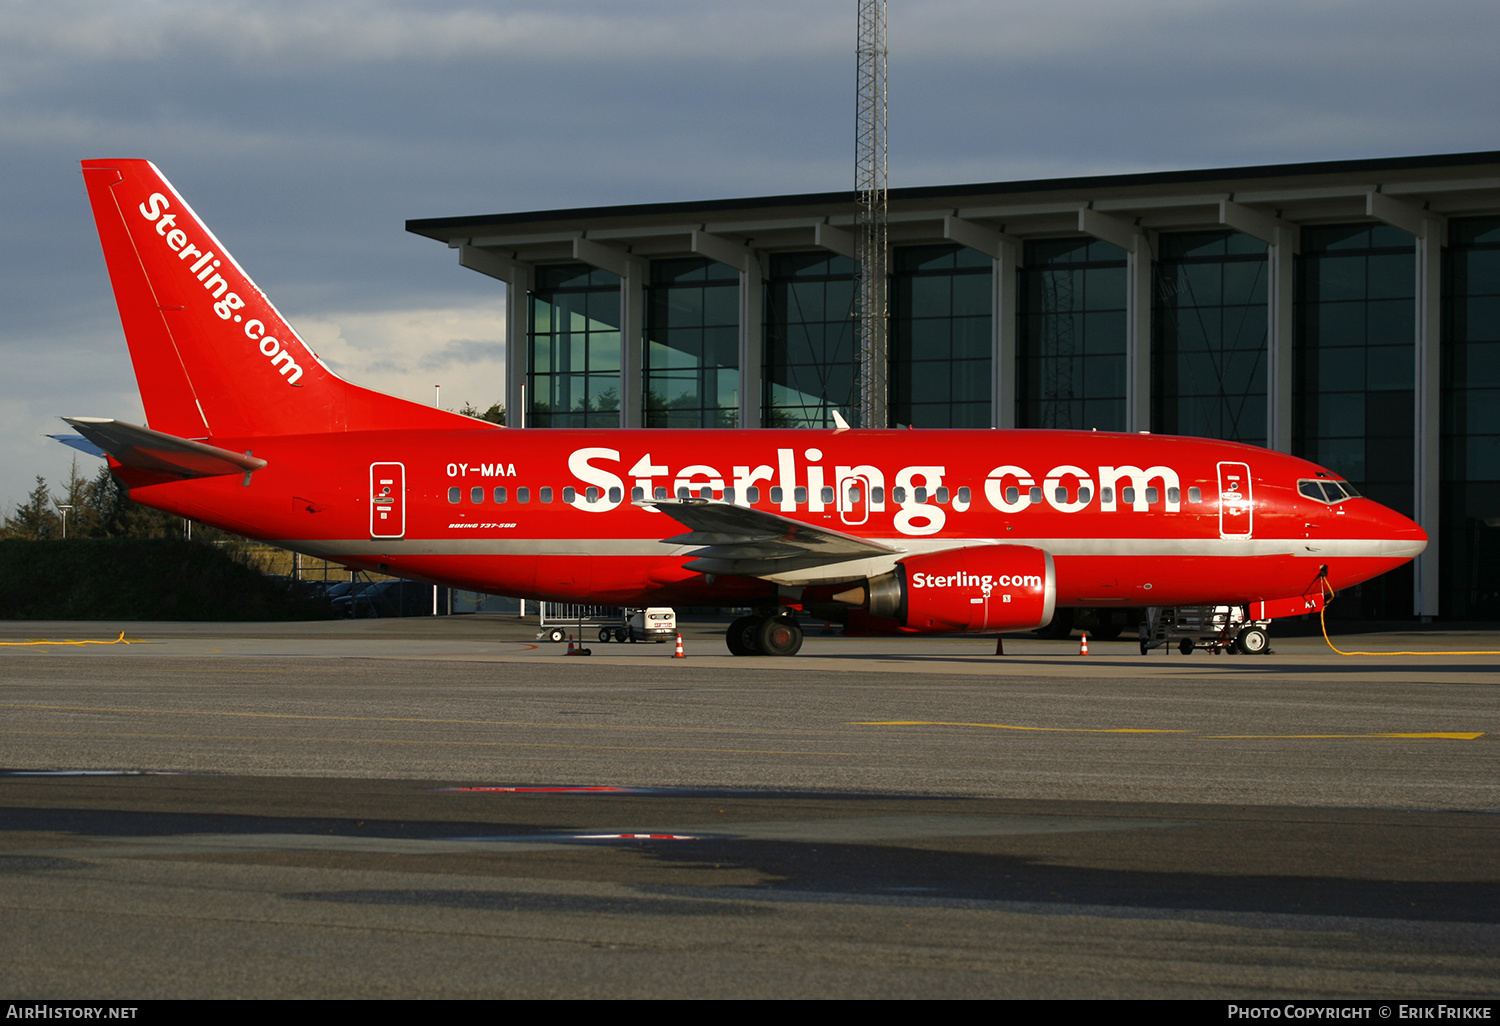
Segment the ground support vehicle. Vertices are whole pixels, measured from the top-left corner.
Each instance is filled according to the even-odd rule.
[[[540,602],[539,607],[539,629],[537,639],[561,644],[572,633],[581,644],[585,631],[596,631],[599,641],[625,640],[628,629],[628,619],[624,608],[550,602]]]
[[[675,611],[670,607],[615,607],[543,602],[540,606],[538,639],[561,644],[571,633],[581,644],[586,632],[593,633],[601,643],[651,641],[661,643],[671,640],[676,630]]]
[[[1226,652],[1252,655],[1269,653],[1268,620],[1251,620],[1246,607],[1235,605],[1148,607],[1140,625],[1140,650],[1143,655],[1150,650],[1176,643],[1181,654],[1190,655],[1196,647],[1218,654]]]
[[[630,642],[645,641],[664,643],[672,640],[676,633],[676,626],[675,610],[670,607],[649,607],[624,610],[628,616],[627,637]]]

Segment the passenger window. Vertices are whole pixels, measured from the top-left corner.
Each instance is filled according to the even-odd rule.
[[[562,498],[565,503],[573,503],[576,499],[576,489],[571,486],[565,486],[562,491]]]
[[[553,489],[549,486],[544,486],[539,489],[539,501],[544,504],[553,502]]]
[[[936,502],[939,504],[948,504],[951,493],[947,487],[939,487],[936,492]]]
[[[1043,500],[1043,492],[1040,486],[1035,486],[1029,489],[1029,502],[1033,504],[1040,504]]]
[[[654,499],[668,499],[668,492],[665,486],[656,486],[654,489]]]
[[[847,491],[847,500],[850,505],[857,504],[861,498],[861,490],[857,487],[850,487]]]
[[[637,486],[632,489],[632,501],[644,501],[645,497],[645,492],[644,488]]]
[[[883,504],[884,498],[884,488],[872,485],[870,496],[872,503]]]
[[[798,506],[806,504],[808,493],[806,486],[796,486],[794,489],[794,501]]]
[[[1155,505],[1159,500],[1159,490],[1155,487],[1148,487],[1146,490],[1146,500],[1149,505]]]
[[[585,494],[586,500],[591,503],[597,502],[602,494],[597,486],[587,486]]]
[[[1175,486],[1168,488],[1167,494],[1168,504],[1176,504],[1180,503],[1180,489]]]
[[[1113,503],[1113,489],[1109,487],[1103,487],[1100,494],[1101,502],[1105,504]]]
[[[770,501],[774,504],[780,504],[783,500],[783,489],[778,486],[773,486],[770,490]]]
[[[706,485],[699,488],[699,498],[707,500],[712,499],[712,490],[711,486]]]
[[[824,487],[820,489],[820,499],[825,505],[834,503],[834,490],[830,487]]]
[[[1196,486],[1191,486],[1188,493],[1189,503],[1200,503],[1202,500],[1202,493],[1200,488]]]
[[[608,496],[609,503],[617,504],[622,500],[622,489],[617,486],[613,486],[609,489]]]
[[[681,486],[677,490],[676,498],[681,499],[686,499],[690,497],[689,489],[685,486]]]
[[[747,489],[747,493],[746,497],[748,502],[753,505],[759,503],[760,499],[760,489],[756,486],[752,486]]]
[[[504,487],[496,487],[493,491],[493,498],[496,503],[502,504],[507,502],[507,489]]]
[[[530,500],[530,489],[527,487],[518,487],[516,490],[516,501],[520,504],[528,504]]]
[[[723,501],[727,503],[734,503],[735,499],[735,489],[731,488],[726,488],[723,493]]]
[[[1091,490],[1086,487],[1079,488],[1078,499],[1079,503],[1086,503],[1090,501],[1092,494]]]
[[[470,490],[470,502],[476,504],[483,504],[485,496],[483,487],[472,487]]]
[[[928,496],[928,490],[924,487],[917,487],[914,491],[914,501],[918,504],[923,504],[927,502]]]
[[[1059,487],[1055,489],[1055,500],[1059,503],[1066,503],[1068,500],[1068,490],[1064,487]]]
[[[897,486],[892,490],[893,501],[899,504],[906,504],[906,491],[903,487]]]
[[[1005,489],[1005,500],[1006,504],[1011,505],[1017,504],[1019,497],[1019,489],[1015,486],[1010,486]]]
[[[453,486],[448,489],[448,501],[453,504],[458,504],[461,500],[461,489],[457,486]]]
[[[1123,502],[1129,504],[1133,504],[1136,498],[1135,493],[1135,488],[1126,486],[1121,489],[1121,497]]]

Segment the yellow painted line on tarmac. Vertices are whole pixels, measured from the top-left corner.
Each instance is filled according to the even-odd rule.
[[[977,728],[1013,731],[1113,734],[1196,734],[1193,730],[1133,728],[1069,728],[965,722],[908,720],[910,721],[852,721],[845,725],[858,726],[927,726]],[[1197,734],[1201,739],[1228,740],[1266,739],[1275,740],[1474,740],[1484,736],[1484,732],[1432,732],[1398,733],[1341,734],[1229,735]]]
[[[1204,735],[1209,739],[1337,740],[1378,739],[1423,740],[1474,740],[1484,736],[1484,732],[1423,732],[1419,733],[1320,734],[1274,735]]]
[[[784,756],[822,756],[855,757],[857,753],[813,750],[774,750],[669,746],[639,746],[469,740],[437,740],[402,738],[280,736],[252,735],[208,735],[177,733],[139,733],[133,732],[0,730],[0,736],[73,737],[97,739],[135,739],[264,742],[293,742],[300,745],[309,743],[394,745],[520,749],[559,749],[571,751],[587,751],[728,754],[758,754]]]
[[[965,722],[927,721],[854,721],[846,725],[871,726],[939,726],[980,728],[1002,730],[1048,732],[1126,734],[1174,734],[1191,733],[1185,730],[1142,728],[1068,728]]]
[[[420,724],[568,729],[662,731],[747,734],[754,733],[796,735],[801,734],[829,734],[828,730],[758,730],[694,726],[576,722],[518,721],[480,719],[354,716],[323,714],[298,714],[188,709],[159,709],[30,703],[0,702],[0,708],[66,712],[111,713],[136,715],[224,717],[229,718],[366,723]]]

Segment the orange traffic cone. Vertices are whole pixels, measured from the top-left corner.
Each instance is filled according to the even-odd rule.
[[[575,650],[573,636],[569,633],[567,648],[565,654],[570,656],[575,655]]]
[[[1081,636],[1081,641],[1079,655],[1084,656],[1088,655],[1088,636],[1086,632]]]
[[[681,659],[685,657],[682,638],[680,632],[676,636],[676,642],[675,651],[672,657],[673,658]]]

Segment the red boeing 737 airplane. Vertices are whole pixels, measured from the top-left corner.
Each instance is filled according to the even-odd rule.
[[[151,162],[134,160],[85,160],[83,170],[149,426],[82,417],[67,420],[108,455],[110,468],[134,501],[354,567],[498,595],[593,604],[751,607],[728,629],[727,644],[736,655],[795,653],[802,642],[797,611],[847,624],[849,633],[997,632],[1046,626],[1057,609],[1231,605],[1246,624],[1321,609],[1325,595],[1395,568],[1424,551],[1428,537],[1414,522],[1359,495],[1336,475],[1305,460],[1247,445],[1196,438],[1042,430],[512,430],[358,387],[339,378],[309,349]],[[1266,634],[1257,629],[1241,648],[1263,650]]]

